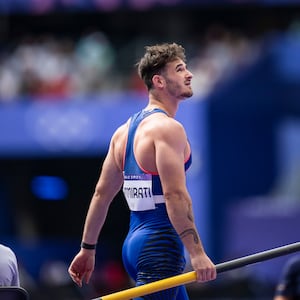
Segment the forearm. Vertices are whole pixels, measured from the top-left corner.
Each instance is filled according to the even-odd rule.
[[[121,187],[123,180],[123,175],[121,171],[114,169],[112,164],[105,160],[103,167],[102,174],[97,183],[90,205],[86,218],[83,232],[82,241],[89,244],[96,244],[101,230],[105,221],[107,214],[109,206],[112,201]],[[111,178],[115,179],[112,182]]]
[[[171,222],[181,239],[184,245],[191,256],[198,255],[202,253],[204,254],[204,249],[196,227],[195,225],[191,201],[189,195],[185,193],[175,193],[171,195],[166,195],[166,203],[169,217]]]
[[[109,204],[101,199],[100,198],[100,194],[96,191],[95,191],[90,204],[86,218],[83,232],[82,241],[89,244],[96,244],[101,230],[105,221],[107,215],[108,209]]]

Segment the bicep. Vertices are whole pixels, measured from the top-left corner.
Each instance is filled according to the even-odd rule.
[[[155,146],[156,165],[160,177],[164,193],[172,193],[176,191],[180,191],[185,190],[185,181],[184,158],[184,152],[186,144],[186,136],[184,131],[181,127],[177,128],[176,127],[166,132],[161,134],[160,138],[156,139]]]
[[[193,222],[193,215],[190,195],[186,186],[186,180],[184,164],[184,156],[187,139],[184,130],[178,127],[176,131],[170,132],[161,140],[157,143],[156,152],[156,157],[157,167],[161,182],[164,196],[169,217],[174,227],[179,234],[191,226],[191,222]]]

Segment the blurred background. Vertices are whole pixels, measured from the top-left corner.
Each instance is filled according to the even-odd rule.
[[[114,201],[98,243],[96,268],[90,284],[79,289],[74,286],[66,272],[69,264],[79,249],[84,219],[101,167],[112,132],[133,113],[147,104],[147,94],[136,73],[135,64],[143,53],[146,45],[163,42],[178,42],[186,48],[189,69],[193,72],[194,97],[182,104],[176,117],[184,124],[192,145],[194,163],[188,174],[188,184],[193,199],[197,226],[208,254],[217,263],[299,241],[300,208],[300,1],[293,0],[4,0],[0,1],[0,242],[11,247],[17,255],[21,274],[21,285],[29,291],[32,300],[70,300],[89,299],[130,287],[132,283],[124,271],[121,260],[121,246],[128,229],[128,209],[121,192]],[[272,299],[274,289],[288,255],[219,275],[215,282],[201,285],[191,284],[187,286],[192,299]]]

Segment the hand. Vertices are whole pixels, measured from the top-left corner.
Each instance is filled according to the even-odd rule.
[[[87,283],[88,284],[95,266],[95,252],[96,251],[92,250],[81,249],[81,251],[76,255],[71,264],[68,270],[69,273],[72,279],[78,286],[82,287],[82,282],[85,278],[85,283]]]
[[[204,282],[216,279],[217,274],[215,265],[212,262],[209,257],[205,254],[201,254],[191,258],[191,264],[197,275],[197,281],[200,282]]]

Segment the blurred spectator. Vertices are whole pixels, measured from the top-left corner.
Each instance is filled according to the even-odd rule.
[[[59,42],[50,38],[46,38],[40,43],[37,41],[30,44],[24,44],[20,45],[16,52],[16,62],[20,67],[20,72],[22,75],[23,80],[21,88],[21,92],[25,94],[29,94],[45,96],[56,96],[60,97],[67,96],[69,91],[69,74],[71,62],[69,61],[71,52],[66,46],[67,41],[61,41]]]
[[[117,82],[112,80],[112,69],[114,65],[114,50],[111,44],[103,33],[99,32],[91,32],[75,42],[69,38],[56,38],[51,36],[45,35],[41,37],[35,37],[27,36],[22,39],[13,50],[9,49],[1,50],[0,57],[0,101],[5,102],[12,101],[19,96],[37,96],[40,98],[62,99],[76,94],[97,92],[106,87],[107,83],[114,84]]]
[[[119,45],[112,43],[104,32],[95,29],[75,38],[44,35],[38,36],[25,36],[14,44],[8,45],[0,50],[0,101],[5,102],[13,101],[20,96],[36,96],[40,98],[63,99],[79,95],[84,95],[106,91],[117,91],[128,90],[143,94],[145,90],[136,75],[134,68],[134,58],[137,50],[148,44],[151,38],[151,43],[155,43],[151,37],[142,35],[136,35]],[[224,26],[219,24],[212,24],[207,28],[204,38],[194,37],[188,37],[187,49],[191,49],[190,69],[194,75],[193,83],[196,98],[204,98],[220,84],[235,76],[250,65],[256,62],[263,52],[263,45],[267,35],[251,38],[238,30],[228,29]],[[299,32],[299,23],[291,21],[291,27],[287,30],[295,33]]]
[[[299,255],[293,257],[287,261],[286,265],[284,267],[282,275],[280,280],[277,286],[275,291],[274,300],[295,300],[300,299],[300,256]]]
[[[53,100],[58,99],[71,98],[75,95],[94,93],[107,90],[111,91],[118,90],[130,90],[144,94],[145,90],[138,79],[132,75],[134,61],[127,62],[122,55],[124,49],[132,56],[136,51],[136,42],[139,38],[135,37],[125,43],[119,53],[103,32],[93,30],[76,39],[62,38],[46,35],[39,37],[26,36],[16,44],[14,49],[2,49],[0,53],[0,101],[5,102],[13,101],[19,96],[36,96],[40,99],[44,98]],[[257,55],[257,44],[241,34],[234,33],[221,26],[214,26],[209,28],[202,46],[195,41],[191,42],[190,49],[201,49],[191,60],[191,69],[194,74],[195,95],[205,96],[214,88],[215,84],[227,78],[232,74],[255,59]],[[148,42],[143,39],[145,46]]]
[[[2,55],[1,59],[0,60],[0,94],[1,100],[6,102],[14,100],[14,98],[18,96],[20,92],[20,88],[21,80],[20,74],[13,68],[10,57],[7,55]]]
[[[15,254],[10,248],[1,244],[0,245],[0,286],[20,286],[19,273],[17,261]]]
[[[100,32],[93,32],[81,38],[76,45],[74,53],[74,61],[76,69],[73,77],[75,85],[75,90],[87,92],[99,91],[107,82],[112,80],[111,72],[114,62],[114,50],[104,34]]]

